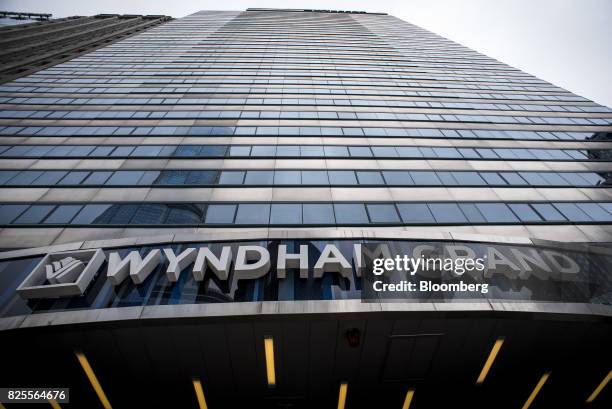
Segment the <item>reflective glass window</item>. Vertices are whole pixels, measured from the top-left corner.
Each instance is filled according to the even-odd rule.
[[[431,212],[426,204],[416,203],[401,203],[397,205],[400,214],[402,219],[404,223],[410,224],[427,223],[431,223],[436,222]]]
[[[303,207],[303,224],[334,224],[335,222],[334,214],[332,204],[318,204],[304,203],[302,207]]]
[[[329,180],[332,185],[348,185],[357,184],[357,180],[353,171],[328,171]]]
[[[437,222],[442,223],[462,223],[467,222],[467,220],[457,205],[452,203],[431,203],[429,207]]]
[[[518,222],[518,220],[512,212],[505,204],[501,203],[477,203],[476,205],[479,210],[483,215],[488,222],[495,223],[507,223]]]
[[[55,205],[32,205],[16,219],[15,219],[13,223],[20,224],[36,224],[41,223],[44,218],[52,211]]]
[[[45,224],[62,224],[69,223],[72,219],[81,209],[83,205],[59,205],[44,221]]]
[[[219,184],[234,184],[239,185],[243,183],[244,177],[246,172],[242,171],[222,171],[219,180]]]
[[[302,184],[307,185],[329,185],[328,175],[326,171],[322,171],[314,170],[310,171],[304,170],[306,171],[301,171],[302,177]]]
[[[359,184],[370,185],[380,185],[385,183],[380,172],[376,171],[358,171],[354,173],[356,173]]]
[[[271,207],[270,220],[270,224],[302,224],[302,213],[301,204],[272,204]]]
[[[12,222],[12,221],[29,207],[28,205],[20,204],[8,204],[0,206],[0,224],[8,224]]]
[[[273,179],[274,171],[258,171],[250,170],[246,172],[245,183],[247,185],[269,185],[273,183]]]
[[[369,222],[369,220],[364,205],[360,203],[348,204],[343,204],[337,203],[333,205],[335,214],[336,220],[338,224],[365,224]]]
[[[373,223],[398,223],[400,220],[394,205],[392,204],[368,204],[367,207],[368,213],[370,217],[370,221]]]
[[[543,220],[529,205],[525,204],[512,204],[512,203],[508,205],[515,215],[517,215],[521,221],[526,222],[539,222]]]
[[[560,221],[566,221],[565,217],[563,217],[561,213],[556,210],[551,204],[533,204],[531,205],[545,221],[553,221],[551,222]]]
[[[299,185],[301,182],[301,178],[300,171],[296,170],[290,170],[284,171],[278,170],[274,172],[274,185]]]
[[[270,210],[270,204],[240,204],[237,211],[235,224],[268,224],[269,220]]]
[[[207,206],[206,214],[205,223],[210,224],[231,224],[233,221],[237,206],[233,204],[211,204]]]

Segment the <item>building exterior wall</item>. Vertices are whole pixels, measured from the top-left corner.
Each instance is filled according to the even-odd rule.
[[[2,182],[0,201],[4,203],[0,245],[5,248],[35,247],[86,240],[221,230],[358,227],[369,231],[400,230],[404,232],[438,231],[586,242],[609,241],[612,216],[607,177],[612,115],[610,110],[389,15],[261,10],[241,12],[202,12],[171,22],[2,86]]]
[[[36,17],[39,22],[0,27],[0,83],[4,83],[71,59],[162,23],[171,20],[170,16],[101,14],[94,16],[75,16],[49,20],[50,14],[7,13],[23,16]]]
[[[348,408],[398,407],[416,385],[418,408],[468,404],[475,408],[518,408],[543,372],[556,376],[539,401],[543,407],[579,406],[609,369],[612,238],[611,154],[612,111],[562,89],[389,15],[354,12],[250,9],[246,11],[204,11],[172,21],[0,86],[0,335],[5,384],[27,384],[35,366],[40,383],[69,385],[76,408],[99,405],[79,367],[68,365],[77,349],[88,356],[114,407],[195,407],[191,378],[201,379],[210,407],[335,407],[339,384],[349,385]],[[480,275],[424,274],[438,285],[465,282],[491,285],[490,293],[424,291],[395,299],[368,296],[369,272],[360,270],[362,255],[375,253],[384,244],[395,254],[471,254],[484,259],[489,268]],[[485,388],[473,386],[493,344],[506,343]],[[241,248],[257,249],[269,263],[254,271],[237,267]],[[266,384],[265,338],[275,343],[277,385]],[[230,263],[215,269],[198,258],[208,250],[218,257],[230,250]],[[347,261],[318,266],[319,259],[333,246]],[[288,254],[307,254],[303,263],[282,264],[281,248]],[[601,397],[594,407],[607,407]]]

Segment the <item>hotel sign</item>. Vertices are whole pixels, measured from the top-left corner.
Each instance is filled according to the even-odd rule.
[[[592,272],[611,266],[610,257],[547,248],[462,242],[360,241],[311,242],[297,241],[289,245],[284,241],[256,245],[238,242],[185,246],[177,250],[171,247],[113,250],[96,249],[49,253],[37,264],[15,290],[23,299],[36,299],[83,296],[94,280],[104,280],[114,287],[128,284],[136,287],[142,285],[153,275],[163,274],[169,283],[175,283],[186,273],[196,282],[212,280],[237,283],[260,279],[269,275],[275,280],[282,281],[290,275],[295,279],[320,280],[327,274],[335,275],[337,280],[345,279],[349,282],[358,283],[364,300],[411,297],[410,293],[457,291],[478,291],[486,295],[491,287],[507,286],[509,292],[536,280],[541,292],[542,283],[586,282],[602,278]]]

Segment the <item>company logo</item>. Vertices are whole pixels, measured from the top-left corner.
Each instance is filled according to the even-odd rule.
[[[17,289],[17,293],[23,298],[48,298],[78,296],[83,294],[107,257],[101,249],[92,250],[85,250],[47,254],[36,266]]]

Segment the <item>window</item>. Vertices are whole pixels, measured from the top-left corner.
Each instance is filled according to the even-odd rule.
[[[325,156],[330,157],[348,157],[349,155],[347,148],[343,146],[325,146],[324,148]]]
[[[276,156],[279,157],[299,157],[300,155],[300,147],[296,145],[297,146],[277,146]]]
[[[251,152],[251,156],[274,157],[276,154],[276,147],[273,145],[264,145],[260,146],[253,146]]]
[[[302,207],[303,207],[303,222],[306,224],[334,224],[335,222],[333,208],[331,204],[309,204],[305,203]]]
[[[32,183],[35,185],[54,185],[68,173],[64,171],[46,171]]]
[[[437,177],[435,172],[425,171],[414,171],[410,172],[410,176],[416,185],[441,185],[441,181]]]
[[[165,221],[166,224],[184,224],[191,225],[200,224],[203,218],[205,205],[201,204],[170,204]]]
[[[8,181],[7,185],[30,185],[36,179],[42,175],[43,171],[22,171],[10,180]]]
[[[324,155],[323,147],[321,146],[300,146],[301,156],[312,157],[323,157]]]
[[[113,157],[119,157],[130,156],[130,155],[134,149],[134,147],[132,146],[119,146],[114,150],[110,156]]]
[[[527,182],[520,177],[517,173],[511,172],[500,172],[499,174],[506,180],[508,184],[513,185],[527,185]]]
[[[333,185],[350,185],[357,184],[357,180],[353,171],[328,171],[330,183]]]
[[[419,148],[412,146],[402,146],[395,148],[395,149],[401,158],[421,158],[424,156],[423,155],[419,149]]]
[[[274,172],[274,185],[299,185],[301,182],[301,178],[300,171],[294,170],[296,171],[280,171],[278,170]]]
[[[360,184],[369,185],[381,185],[385,183],[379,171],[357,171],[356,173]]]
[[[46,224],[65,224],[69,223],[76,214],[81,210],[82,206],[80,205],[60,205],[50,214],[44,222]]]
[[[453,172],[453,175],[456,181],[461,185],[472,185],[477,186],[486,185],[486,182],[480,176],[477,172]]]
[[[466,217],[470,223],[484,223],[487,221],[482,214],[474,204],[468,203],[460,203],[459,206],[461,210]]]
[[[509,223],[518,222],[518,219],[516,217],[506,205],[501,203],[479,203],[475,205],[478,206],[477,207],[488,222],[495,223]]]
[[[6,224],[10,223],[18,216],[24,211],[28,208],[28,205],[16,204],[8,204],[0,206],[0,224]]]
[[[237,206],[232,204],[209,204],[206,213],[205,223],[210,224],[229,224],[233,222],[236,209]]]
[[[437,157],[442,158],[461,158],[461,154],[454,148],[434,148],[434,151],[437,155]]]
[[[489,185],[496,185],[500,186],[507,185],[507,182],[498,175],[497,173],[493,172],[481,172],[480,175],[486,182]]]
[[[329,185],[328,175],[326,171],[318,171],[312,170],[314,171],[301,171],[302,180],[302,184],[307,185]]]
[[[435,204],[429,204],[429,207],[437,222],[444,223],[463,223],[467,222],[467,220],[457,205],[458,204],[446,203],[437,203]]]
[[[251,147],[249,146],[231,146],[229,155],[232,156],[242,156],[246,157],[250,155]]]
[[[409,171],[383,171],[383,175],[385,180],[388,185],[396,185],[401,186],[414,185],[414,182],[411,177]]]
[[[246,172],[242,171],[222,171],[219,180],[219,184],[239,185],[243,183],[244,177]]]
[[[521,221],[526,222],[539,222],[543,220],[529,205],[525,204],[509,204],[510,209],[518,216]]]
[[[245,185],[269,185],[273,183],[273,171],[246,171]]]
[[[374,146],[376,147],[371,147],[373,153],[375,157],[397,157],[399,156],[397,152],[394,147],[386,147]]]
[[[259,224],[263,225],[268,224],[270,211],[270,204],[239,204],[236,216],[236,224]]]
[[[536,172],[519,172],[520,176],[527,181],[530,185],[539,186],[546,186],[550,184]]]
[[[101,185],[105,183],[108,178],[112,175],[112,172],[105,172],[93,171],[83,182],[83,184],[88,185]]]
[[[533,204],[532,206],[539,214],[546,221],[567,221],[551,204]]]
[[[575,221],[592,221],[592,219],[577,206],[572,203],[557,203],[553,205],[562,213],[562,214],[568,218],[568,220]]]
[[[19,172],[20,171],[0,171],[0,184],[4,184],[5,183],[12,178],[16,176]]]
[[[392,204],[368,204],[367,207],[371,222],[376,223],[398,223],[400,220],[394,205]]]
[[[348,148],[350,153],[350,156],[355,157],[372,157],[373,155],[369,147],[352,146]]]
[[[160,146],[140,146],[136,147],[132,155],[133,156],[157,156],[161,151],[162,147]]]
[[[81,183],[89,174],[91,172],[87,171],[72,171],[67,174],[58,184],[61,185],[77,185]]]
[[[32,205],[15,220],[14,223],[23,224],[36,224],[41,223],[44,218],[52,211],[55,205]]]
[[[105,184],[110,185],[136,185],[138,181],[144,173],[143,171],[115,171]]]
[[[584,212],[590,216],[593,220],[600,221],[612,221],[612,215],[610,214],[597,204],[595,203],[577,203],[576,205]]]
[[[218,171],[208,170],[203,170],[199,171],[190,171],[187,176],[185,183],[188,185],[212,185],[216,183],[217,179]]]
[[[334,204],[334,208],[337,224],[366,224],[369,222],[364,205],[362,204]]]
[[[145,225],[152,224],[157,224],[161,223],[164,219],[168,207],[164,204],[146,203],[139,206],[131,221],[131,224],[141,224]]]
[[[416,204],[408,203],[402,203],[397,205],[402,219],[404,223],[410,224],[431,223],[435,222],[434,218],[431,212],[426,204],[414,203]]]
[[[270,224],[302,224],[302,213],[301,204],[271,204]]]
[[[90,205],[85,205],[84,207],[77,215],[72,221],[71,224],[81,224],[85,225],[95,223],[96,219],[103,215],[105,211],[106,211],[112,207],[108,204],[92,204]]]

